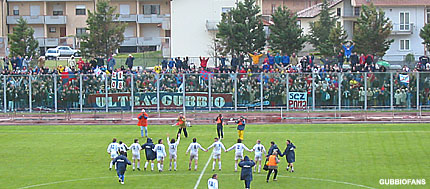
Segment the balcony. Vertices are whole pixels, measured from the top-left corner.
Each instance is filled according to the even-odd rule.
[[[67,24],[67,16],[45,16],[45,24]]]
[[[118,18],[116,19],[114,19],[114,21],[127,22],[136,22],[137,20],[137,15],[133,14],[120,14]]]
[[[345,10],[343,16],[342,16],[344,20],[355,21],[360,15],[360,13],[358,12],[354,12],[350,10],[346,11],[348,10]]]
[[[137,44],[137,37],[125,37],[123,42],[122,42],[121,46],[136,46]]]
[[[139,37],[137,41],[137,45],[140,46],[161,46],[161,39],[157,37]]]
[[[391,34],[392,35],[409,35],[413,34],[413,30],[414,26],[413,23],[406,25],[402,24],[404,25],[397,24],[399,23],[395,23],[393,24],[393,28]]]
[[[220,21],[208,20],[206,22],[206,29],[209,31],[216,31],[218,30],[217,26],[219,22]]]
[[[7,16],[7,24],[16,24],[18,23],[18,19],[21,17],[26,20],[28,24],[44,24],[45,22],[44,16]]]
[[[37,40],[39,43],[39,47],[54,47],[59,46],[59,38],[46,38],[40,37],[42,38],[37,38]]]
[[[139,14],[137,18],[137,22],[139,23],[146,24],[154,23],[158,24],[163,22],[164,20],[169,19],[170,19],[170,14],[160,15],[153,14],[151,15],[147,15]]]

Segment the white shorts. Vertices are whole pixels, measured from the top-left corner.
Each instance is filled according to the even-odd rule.
[[[190,154],[190,160],[194,160],[192,159],[197,160],[198,160],[198,154]]]
[[[135,159],[140,160],[140,153],[138,154],[134,154],[132,155],[132,159],[135,160]]]
[[[110,156],[111,154],[111,158],[115,158],[119,155],[116,153],[111,153]]]
[[[236,154],[235,156],[235,160],[243,160],[243,154]]]
[[[262,155],[260,152],[259,154],[255,154],[254,161],[261,161],[262,159]]]
[[[177,155],[175,154],[169,154],[169,158],[172,159],[176,160],[177,159]]]
[[[164,160],[164,156],[157,156],[157,161],[159,161]]]
[[[221,154],[220,153],[218,154],[213,154],[213,159],[220,159],[221,158]]]

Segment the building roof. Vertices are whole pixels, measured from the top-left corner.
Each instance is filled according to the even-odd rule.
[[[415,6],[426,5],[430,5],[430,0],[352,0],[352,5],[355,6],[369,5],[372,3],[376,6]]]
[[[318,16],[321,11],[321,7],[322,3],[317,3],[319,4],[314,5],[303,10],[298,12],[297,13],[298,18],[313,18],[317,16]],[[333,0],[329,1],[329,8],[331,8],[342,2],[344,0]]]

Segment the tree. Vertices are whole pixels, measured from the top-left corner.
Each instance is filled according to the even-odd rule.
[[[109,5],[109,2],[105,0],[97,1],[96,9],[94,12],[88,11],[88,17],[86,21],[87,25],[88,25],[86,29],[89,33],[82,36],[81,49],[84,56],[109,56],[115,52],[120,46],[124,39],[124,32],[127,24],[113,21],[119,17],[119,14],[114,14],[116,8]]]
[[[420,31],[420,36],[423,40],[422,45],[423,43],[426,48],[428,52],[430,49],[430,24],[426,24]]]
[[[310,40],[309,40],[312,45],[319,51],[321,55],[326,56],[330,56],[335,55],[333,47],[338,44],[333,44],[333,41],[330,40],[330,33],[332,33],[332,29],[336,27],[337,19],[333,14],[331,11],[331,8],[329,8],[329,4],[327,0],[323,0],[322,4],[321,5],[321,10],[319,16],[319,20],[315,22],[310,23],[310,34],[309,36]]]
[[[274,25],[269,26],[271,32],[268,40],[270,45],[273,50],[281,51],[283,53],[291,54],[294,52],[300,51],[303,47],[303,45],[306,40],[306,38],[302,35],[302,31],[301,27],[297,25],[297,16],[293,13],[286,7],[278,7],[276,11],[272,14],[272,18],[274,23]]]
[[[392,29],[392,24],[390,20],[385,17],[385,13],[382,9],[378,9],[372,4],[369,6],[363,6],[360,17],[357,19],[357,23],[354,29],[354,35],[353,40],[356,44],[355,49],[358,53],[369,54],[375,54],[380,57],[384,56],[386,52],[390,47],[391,43],[395,41],[388,39]]]
[[[344,43],[348,36],[346,33],[346,31],[339,25],[341,24],[337,24],[336,27],[332,28],[329,34],[329,40],[331,45],[332,45],[331,49],[333,50],[333,53],[338,53],[342,50],[342,44]]]
[[[13,29],[13,33],[9,34],[8,35],[10,47],[10,50],[11,56],[27,56],[31,57],[36,58],[37,52],[38,47],[39,45],[38,41],[34,38],[33,33],[34,35],[34,29],[28,26],[27,22],[22,17],[17,20],[18,24]]]
[[[238,8],[233,8],[227,13],[223,13],[221,22],[217,26],[219,30],[216,36],[219,40],[221,45],[223,45],[224,53],[227,54],[237,54],[243,52],[247,53],[262,50],[264,47],[266,39],[265,36],[264,27],[261,18],[260,11],[259,7],[255,5],[255,0],[244,0],[236,4]]]

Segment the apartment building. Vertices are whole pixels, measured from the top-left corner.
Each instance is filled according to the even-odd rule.
[[[288,7],[292,12],[298,12],[304,9],[315,5],[323,1],[321,0],[259,0],[256,2],[260,2],[257,4],[261,5],[262,13],[264,16],[269,15],[271,15],[279,6],[283,7],[284,6]]]
[[[6,33],[13,33],[13,27],[17,24],[17,20],[21,17],[27,20],[28,24],[35,30],[34,36],[38,41],[42,53],[48,48],[63,45],[79,48],[79,41],[76,37],[86,32],[86,20],[88,16],[88,11],[94,11],[97,1],[98,0],[5,0],[3,14],[6,18],[5,25]],[[169,48],[170,44],[170,0],[155,0],[151,1],[145,0],[111,0],[111,5],[117,7],[117,13],[121,15],[116,21],[126,22],[128,25],[124,33],[125,39],[120,48],[120,52],[132,52],[156,50],[163,50],[164,55],[169,56],[170,52]]]

